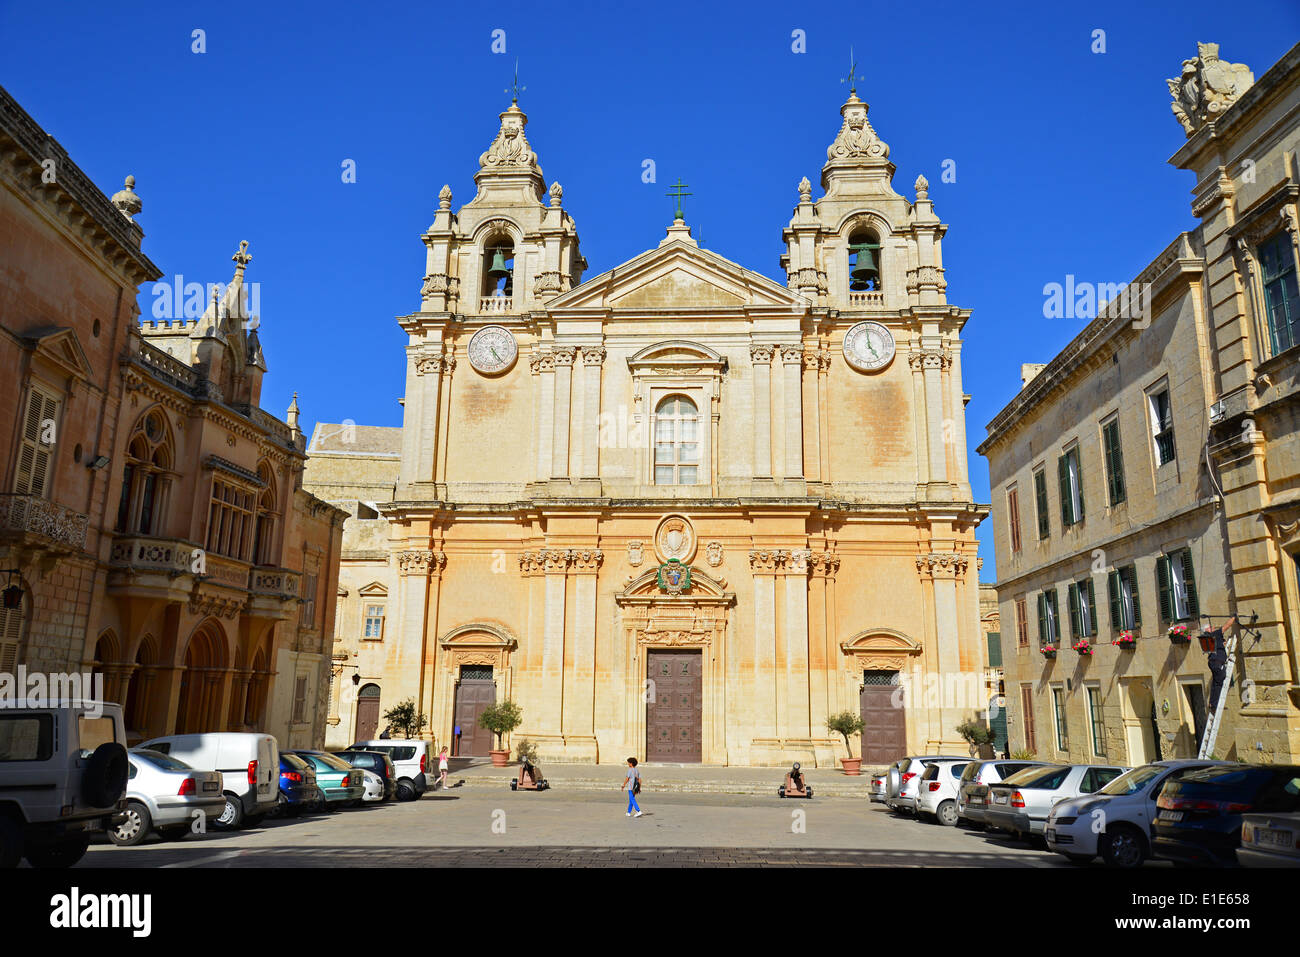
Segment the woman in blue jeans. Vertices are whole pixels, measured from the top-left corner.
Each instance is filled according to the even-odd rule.
[[[637,767],[637,759],[630,756],[627,760],[628,769],[626,777],[621,789],[625,787],[628,791],[629,801],[628,805],[627,816],[642,817],[642,812],[636,801],[635,795],[640,789],[640,776]]]

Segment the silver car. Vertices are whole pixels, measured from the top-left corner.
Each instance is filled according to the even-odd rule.
[[[1048,816],[1053,806],[1059,801],[1095,792],[1130,769],[1123,766],[1077,764],[1073,765],[1052,765],[1024,770],[989,788],[990,800],[985,812],[985,822],[988,827],[1008,831],[1022,839],[1044,833]]]
[[[888,774],[885,805],[896,811],[916,812],[920,776],[925,770],[927,762],[942,760],[970,761],[969,756],[953,755],[907,756],[890,766]]]
[[[917,806],[917,816],[932,815],[941,825],[954,826],[958,822],[957,803],[957,790],[963,772],[970,760],[942,759],[929,762],[920,778]]]
[[[215,771],[200,771],[169,755],[147,749],[134,749],[128,753],[129,767],[126,800],[126,818],[120,826],[108,832],[111,841],[120,846],[133,846],[141,843],[155,829],[164,840],[178,839],[189,833],[196,819],[201,819],[205,826],[219,818],[225,807],[222,773]]]
[[[988,801],[989,786],[1027,768],[1044,766],[1046,762],[1030,760],[998,760],[973,761],[964,768],[958,790],[957,806],[959,823],[982,830],[985,825],[984,816]]]

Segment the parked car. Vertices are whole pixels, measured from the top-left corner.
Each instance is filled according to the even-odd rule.
[[[1177,780],[1194,771],[1227,763],[1196,759],[1158,761],[1132,770],[1116,778],[1091,795],[1061,801],[1054,805],[1049,813],[1045,829],[1045,839],[1049,849],[1062,854],[1074,863],[1085,863],[1100,855],[1106,864],[1113,867],[1138,867],[1150,856],[1151,824],[1156,815],[1156,802],[1166,784]]]
[[[970,760],[968,756],[950,755],[907,756],[891,765],[887,772],[886,805],[896,811],[904,810],[912,812],[916,811],[917,781],[925,768],[925,762],[937,760]]]
[[[970,759],[962,760],[943,759],[930,762],[920,777],[917,810],[918,817],[931,814],[941,825],[954,826],[957,822],[957,795],[961,774],[970,763]]]
[[[363,795],[363,802],[370,803],[380,803],[390,798],[384,779],[379,775],[368,769],[362,769],[364,790]]]
[[[135,846],[155,831],[165,840],[179,839],[190,833],[195,820],[214,820],[224,811],[226,800],[223,792],[221,772],[200,771],[172,756],[155,751],[137,748],[128,753],[129,767],[125,819],[120,825],[108,832],[109,839],[118,846]]]
[[[323,793],[327,809],[334,809],[329,806],[354,806],[360,803],[364,794],[364,769],[356,768],[335,755],[316,750],[297,750],[292,752],[315,768],[318,789]]]
[[[1190,773],[1180,780],[1167,784],[1157,801],[1158,813],[1153,825],[1153,856],[1183,864],[1233,866],[1237,863],[1236,853],[1241,842],[1242,816],[1246,813],[1274,814],[1300,811],[1300,765],[1233,765],[1225,767],[1213,767]]]
[[[887,796],[887,792],[888,770],[872,776],[870,782],[870,786],[869,799],[871,803],[885,803]]]
[[[118,826],[124,810],[128,771],[125,728],[120,704],[75,699],[58,703],[29,705],[25,699],[17,699],[0,710],[0,868],[16,867],[23,856],[35,868],[67,868],[83,858],[91,836]]]
[[[279,749],[275,738],[269,734],[240,732],[214,732],[165,736],[142,742],[138,747],[168,754],[181,760],[195,769],[221,771],[226,805],[214,824],[219,828],[233,830],[246,826],[256,826],[265,815],[276,808],[278,799]]]
[[[279,755],[280,767],[278,805],[279,813],[289,816],[295,816],[305,810],[315,807],[324,808],[324,799],[318,784],[315,766],[293,752],[283,751]]]
[[[334,752],[336,756],[356,767],[371,771],[380,777],[384,785],[382,800],[393,799],[397,794],[398,788],[396,767],[390,755],[384,752],[369,750],[346,750],[348,751]]]
[[[1026,760],[999,760],[976,760],[965,766],[958,789],[958,814],[960,823],[982,830],[985,825],[984,813],[987,807],[989,785],[1000,782],[1011,775],[1028,768],[1045,766],[1045,762]]]
[[[1052,765],[1027,769],[1012,775],[1005,780],[989,787],[990,799],[985,811],[985,826],[1011,832],[1022,840],[1044,833],[1049,812],[1056,802],[1084,794],[1091,794],[1130,769],[1122,766],[1077,764],[1073,765]]]
[[[1247,867],[1300,867],[1300,812],[1273,813],[1246,813],[1242,815],[1241,843],[1236,853],[1238,863]]]
[[[421,739],[381,739],[355,742],[349,750],[380,751],[389,755],[393,761],[397,775],[397,796],[400,801],[413,800],[423,795],[428,789],[427,775],[433,766],[432,742]]]

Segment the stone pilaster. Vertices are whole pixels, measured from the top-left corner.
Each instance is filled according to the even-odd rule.
[[[599,426],[601,391],[601,370],[607,352],[602,346],[584,346],[581,350],[583,361],[584,399],[582,455],[578,477],[599,481]]]
[[[572,367],[576,356],[576,350],[573,346],[554,349],[555,374],[554,379],[554,419],[552,460],[550,478],[555,479],[567,479],[569,475],[569,446],[571,418]]]
[[[770,479],[773,475],[771,441],[771,366],[775,347],[763,345],[751,345],[750,351],[751,355],[753,380],[754,479]]]
[[[529,360],[530,372],[533,378],[535,399],[534,430],[536,481],[544,483],[550,479],[554,421],[555,383],[555,364],[553,354],[545,349],[533,353]]]
[[[788,479],[800,479],[804,478],[802,383],[801,373],[803,358],[802,348],[798,345],[782,345],[780,349],[784,380],[784,444],[785,448],[784,477]]]

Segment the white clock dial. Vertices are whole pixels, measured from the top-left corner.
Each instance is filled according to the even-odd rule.
[[[512,333],[507,329],[499,325],[491,325],[478,330],[470,339],[467,350],[470,363],[479,373],[490,374],[502,372],[512,366],[518,355],[517,343]]]
[[[865,321],[856,324],[849,329],[845,335],[843,343],[843,351],[846,362],[852,367],[860,371],[876,371],[885,367],[891,362],[895,354],[895,342],[889,330],[879,322]]]

